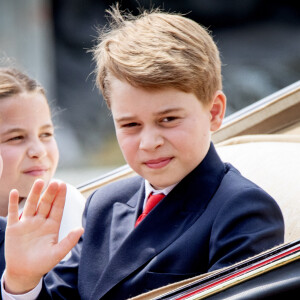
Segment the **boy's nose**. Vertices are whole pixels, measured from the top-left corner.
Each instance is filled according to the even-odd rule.
[[[146,150],[148,151],[155,150],[155,149],[163,144],[164,140],[160,133],[155,130],[146,130],[144,131],[143,131],[141,136],[139,149],[140,148],[142,150]]]

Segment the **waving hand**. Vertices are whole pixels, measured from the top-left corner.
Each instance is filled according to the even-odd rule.
[[[5,290],[14,294],[19,294],[27,292],[36,286],[44,274],[48,272],[75,246],[83,232],[82,228],[75,229],[66,237],[58,243],[58,235],[64,207],[66,192],[66,184],[55,182],[50,183],[41,198],[44,184],[42,180],[36,180],[27,199],[22,216],[19,219],[18,212],[18,207],[19,195],[17,190],[12,190],[10,194],[5,242],[5,250],[6,268],[4,278],[5,286]]]

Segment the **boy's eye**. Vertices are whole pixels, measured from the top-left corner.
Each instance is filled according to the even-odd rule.
[[[127,123],[122,125],[121,127],[129,128],[138,126],[139,124],[135,122],[130,122],[132,123]]]
[[[177,117],[169,116],[171,117],[166,117],[162,119],[162,122],[169,122],[173,121],[177,119]]]

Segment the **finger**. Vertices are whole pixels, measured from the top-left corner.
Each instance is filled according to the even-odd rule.
[[[37,211],[37,215],[47,218],[49,216],[52,206],[53,202],[54,202],[57,195],[59,188],[59,183],[54,181],[49,184],[40,201],[38,205]]]
[[[14,189],[10,192],[9,197],[8,212],[7,221],[7,225],[9,226],[14,224],[18,222],[19,218],[18,210],[19,194],[17,190],[15,189]]]
[[[36,214],[37,206],[39,200],[43,190],[44,185],[44,181],[40,179],[37,179],[34,183],[26,200],[24,209],[22,215],[22,216],[27,217],[33,216]]]
[[[78,242],[80,238],[84,231],[84,229],[82,228],[76,228],[78,229],[73,229],[64,239],[60,241],[55,250],[55,257],[57,257],[57,263],[63,259],[72,249]]]
[[[50,218],[60,225],[63,214],[64,207],[65,203],[67,188],[66,184],[64,183],[60,183],[58,189],[55,199],[55,200],[52,205],[51,212],[50,210],[49,218]]]

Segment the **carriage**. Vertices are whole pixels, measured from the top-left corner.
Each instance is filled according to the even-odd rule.
[[[298,219],[300,212],[300,81],[291,85],[225,118],[222,127],[212,135],[212,139],[222,160],[231,163],[245,176],[266,190],[278,203],[283,213],[285,224],[285,239],[284,244],[229,267],[172,284],[133,298],[131,300],[164,299],[188,300],[205,299],[215,300],[220,299],[284,299],[298,299],[300,292],[300,223]],[[96,189],[111,182],[135,175],[133,170],[127,164],[106,174],[79,186],[79,190],[86,196]]]

